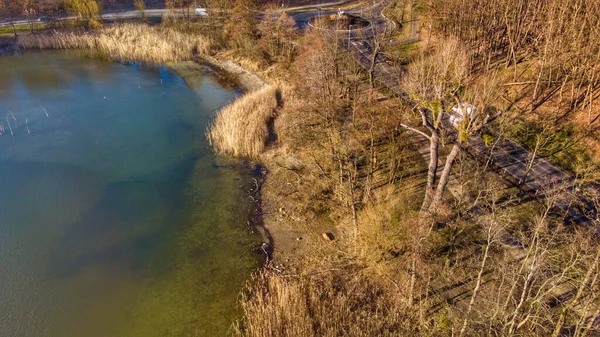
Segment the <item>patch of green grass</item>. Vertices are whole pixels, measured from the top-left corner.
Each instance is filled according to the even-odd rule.
[[[419,42],[414,43],[393,45],[386,48],[385,54],[390,56],[400,61],[400,63],[405,64],[409,63],[418,57],[420,53]]]
[[[509,207],[504,211],[513,215],[512,220],[507,226],[506,231],[514,235],[518,233],[527,232],[530,228],[532,219],[535,219],[535,217],[543,212],[543,206],[536,200],[532,199],[519,202],[519,203]]]
[[[417,1],[416,5],[413,8],[416,14],[417,13],[419,15],[424,15],[428,13],[428,3],[425,1]]]
[[[323,11],[338,10],[348,10],[353,8],[363,3],[363,1],[350,1],[350,2],[343,4],[339,5],[327,6],[321,6],[321,7]],[[286,10],[287,13],[291,13],[312,12],[316,12],[318,6],[320,5],[316,4],[313,6],[304,8],[300,8],[288,10]]]
[[[18,32],[29,32],[31,27],[27,24],[22,24],[20,25],[15,25],[15,30]],[[43,30],[48,28],[48,24],[44,23],[36,23],[32,26],[34,31],[39,30]],[[12,34],[13,32],[13,28],[12,26],[8,26],[6,27],[0,27],[0,34]]]
[[[383,12],[383,13],[388,19],[392,20],[398,24],[398,25],[402,26],[404,22],[403,18],[402,11],[400,8],[392,6],[388,7],[386,7]],[[407,13],[404,14],[404,19],[406,18]]]
[[[427,13],[427,8],[426,6],[421,4],[415,7],[414,10],[417,14],[422,15],[426,13]]]
[[[591,156],[584,143],[581,142],[574,125],[550,126],[544,126],[544,123],[529,120],[525,120],[516,124],[510,133],[510,137],[532,151],[536,148],[536,144],[540,143],[538,151],[539,155],[572,173],[576,173],[579,165],[584,165],[591,162]]]

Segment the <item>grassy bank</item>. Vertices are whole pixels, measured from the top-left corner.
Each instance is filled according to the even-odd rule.
[[[50,25],[43,23],[34,23],[32,28],[29,24],[25,24],[15,25],[14,30],[18,32],[29,32],[32,30],[36,31],[41,30],[47,29]],[[12,35],[14,31],[12,26],[7,26],[3,27],[0,27],[0,35],[2,35],[7,34]]]
[[[386,290],[386,286],[377,283],[374,278],[363,275],[352,275],[352,270],[347,270],[346,277],[337,277],[333,274],[301,277],[297,279],[264,274],[257,277],[251,293],[243,294],[244,330],[237,325],[234,336],[261,337],[281,336],[298,337],[327,336],[340,336],[343,330],[345,336],[394,336],[398,325],[408,325],[410,313],[403,310],[392,294]]]

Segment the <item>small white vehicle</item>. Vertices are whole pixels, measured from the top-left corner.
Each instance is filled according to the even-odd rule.
[[[450,123],[456,127],[458,127],[464,120],[466,116],[470,118],[473,114],[477,112],[476,107],[469,103],[461,103],[461,106],[456,105],[452,107],[449,119]]]
[[[196,8],[195,11],[196,16],[204,17],[208,17],[209,16],[207,11],[206,8]]]

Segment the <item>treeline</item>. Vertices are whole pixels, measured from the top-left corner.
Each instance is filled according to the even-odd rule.
[[[48,15],[57,14],[64,11],[70,2],[69,0],[0,0],[0,19],[7,20],[17,17],[34,16],[44,14]]]
[[[547,102],[553,101],[552,105],[555,109],[554,120],[559,121],[569,118],[571,113],[581,110],[587,111],[587,123],[592,124],[600,118],[600,114],[595,106],[600,93],[600,32],[597,27],[600,20],[600,1],[592,0],[479,0],[473,1],[451,0],[442,0],[430,2],[430,20],[435,31],[445,36],[456,36],[469,47],[464,52],[472,56],[475,68],[481,70],[498,69],[504,67],[512,67],[512,82],[516,85],[528,85],[529,110],[534,111]]]

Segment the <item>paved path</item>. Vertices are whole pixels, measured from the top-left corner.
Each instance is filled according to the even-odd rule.
[[[504,176],[511,180],[526,192],[539,197],[556,194],[555,208],[558,213],[566,222],[584,225],[592,230],[596,235],[600,235],[600,229],[598,219],[598,211],[595,206],[593,198],[598,198],[600,190],[596,185],[589,185],[585,187],[578,187],[574,177],[559,168],[543,158],[537,156],[533,157],[525,148],[505,139],[499,140],[497,144],[489,147],[485,145],[482,139],[478,135],[469,142],[467,150],[473,157],[481,161],[491,160],[491,167]]]

